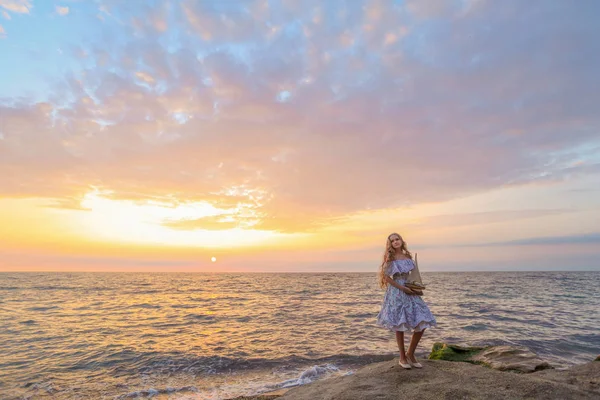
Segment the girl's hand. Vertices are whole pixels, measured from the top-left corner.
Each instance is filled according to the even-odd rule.
[[[412,291],[412,290],[408,288],[403,286],[401,290],[408,295],[415,295],[416,293]]]

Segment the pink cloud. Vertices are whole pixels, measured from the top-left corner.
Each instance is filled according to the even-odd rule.
[[[0,7],[1,7],[11,12],[19,13],[28,14],[33,6],[29,0],[0,0]]]
[[[55,10],[57,14],[61,16],[65,16],[69,14],[69,7],[65,6],[55,6]]]

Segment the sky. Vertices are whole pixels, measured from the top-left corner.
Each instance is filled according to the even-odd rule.
[[[80,0],[0,0],[0,271],[363,272],[377,272],[388,234],[398,231],[419,258],[421,271],[562,270],[600,270],[600,23],[599,1],[430,0],[380,1],[258,0],[254,1]]]

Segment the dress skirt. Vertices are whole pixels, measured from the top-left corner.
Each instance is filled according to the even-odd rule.
[[[421,296],[407,294],[392,285],[388,285],[384,297],[381,309],[377,317],[377,325],[388,329],[394,331],[408,332],[413,331],[418,332],[437,325],[435,318]],[[393,279],[399,284],[404,285],[407,274],[396,274]]]

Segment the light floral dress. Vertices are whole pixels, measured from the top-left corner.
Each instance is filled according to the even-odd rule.
[[[377,318],[377,325],[395,331],[409,332],[413,330],[417,332],[437,325],[435,318],[421,296],[407,294],[392,285],[388,285],[384,297],[382,306]],[[414,267],[414,262],[410,259],[404,259],[402,260],[396,260],[389,264],[387,274],[396,282],[402,285],[405,283],[409,273]]]

